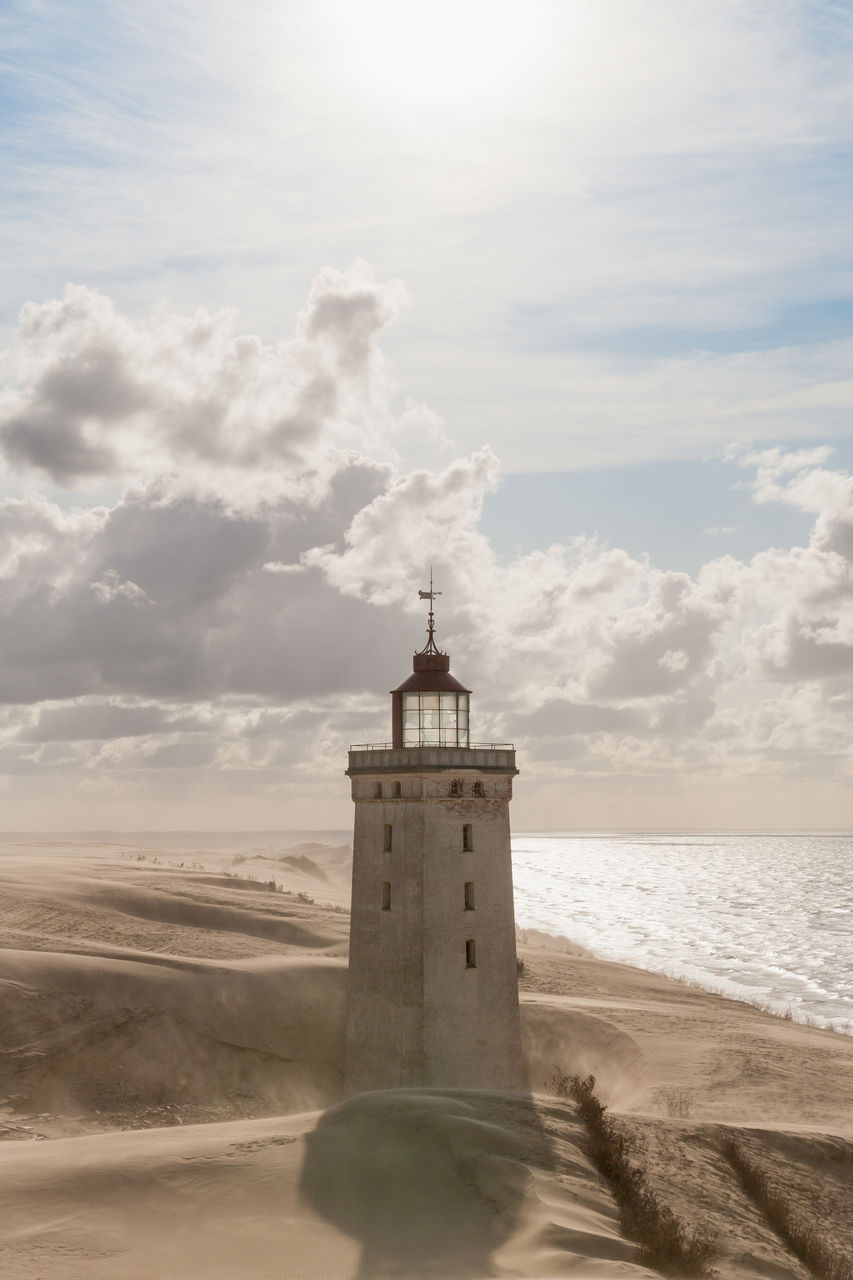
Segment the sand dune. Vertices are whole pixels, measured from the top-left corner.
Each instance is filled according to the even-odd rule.
[[[150,1280],[245,1277],[252,1280],[280,1275],[353,1275],[358,1259],[358,1246],[300,1203],[299,1186],[306,1136],[317,1116],[304,1116],[113,1134],[2,1148],[0,1157],[4,1220],[0,1268],[5,1280]]]
[[[648,1075],[647,1061],[636,1040],[606,1019],[572,1008],[571,1001],[522,994],[522,1031],[527,1085],[532,1092],[553,1091],[553,1078],[558,1067],[564,1074],[596,1077],[598,1095],[607,1107],[626,1108],[638,1098],[646,1087]]]
[[[300,876],[266,868],[257,873],[249,871],[250,859],[240,858],[240,872],[229,870],[236,863],[233,854],[170,855],[111,846],[6,846],[0,859],[0,924],[4,944],[32,949],[87,950],[126,949],[215,958],[268,954],[346,954],[347,923],[303,893]],[[209,871],[221,867],[217,875],[200,870],[203,864]],[[292,897],[274,889],[292,888]]]
[[[173,1280],[399,1276],[615,1276],[656,1274],[637,1264],[635,1246],[620,1236],[616,1203],[584,1153],[584,1132],[569,1101],[554,1095],[554,1072],[596,1076],[597,1091],[635,1147],[651,1188],[687,1224],[718,1236],[720,1280],[809,1276],[741,1186],[724,1150],[728,1136],[842,1252],[853,1238],[853,1039],[772,1018],[758,1010],[625,966],[609,964],[537,933],[523,949],[522,1022],[530,1096],[407,1090],[341,1100],[347,918],[336,906],[312,902],[303,885],[341,893],[346,877],[346,850],[313,842],[290,850],[153,851],[110,844],[0,845],[0,1243],[0,1274],[7,1280]]]
[[[342,961],[268,957],[228,963],[172,960],[154,964],[145,959],[124,960],[0,950],[3,1040],[3,1086],[18,1110],[75,1117],[77,1128],[90,1128],[93,1115],[99,1115],[99,1129],[109,1123],[124,1124],[152,1112],[184,1119],[299,1111],[329,1105],[341,1096],[346,973]]]
[[[547,1141],[536,1107],[521,1097],[408,1092],[362,1095],[327,1113],[87,1137],[0,1149],[5,1227],[0,1260],[4,1280],[167,1280],[272,1279],[279,1276],[490,1275],[650,1276],[654,1273],[631,1262],[632,1247],[619,1237],[613,1206],[579,1147],[581,1133],[567,1105],[559,1110],[562,1138],[559,1152]]]

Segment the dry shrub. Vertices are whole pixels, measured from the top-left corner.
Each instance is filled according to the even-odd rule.
[[[555,1066],[555,1072],[547,1084],[550,1084],[557,1096],[569,1097],[572,1096],[572,1082],[578,1077],[571,1077],[557,1066]]]
[[[598,1171],[608,1183],[620,1212],[620,1230],[639,1245],[637,1260],[665,1273],[687,1277],[707,1274],[708,1265],[717,1252],[713,1239],[699,1230],[688,1228],[657,1196],[648,1184],[644,1173],[631,1159],[637,1144],[626,1134],[619,1130],[594,1092],[595,1077],[566,1076],[558,1070],[553,1082],[559,1094],[563,1085],[576,1104],[578,1113],[587,1130],[587,1153]]]
[[[692,1089],[682,1087],[673,1086],[659,1088],[654,1092],[657,1102],[669,1117],[685,1119],[691,1116],[693,1110],[694,1098]]]
[[[764,1171],[750,1161],[734,1137],[728,1136],[723,1140],[722,1151],[735,1173],[744,1191],[761,1213],[768,1224],[788,1248],[811,1272],[819,1280],[850,1280],[853,1275],[853,1258],[842,1256],[825,1241],[820,1228],[800,1217],[778,1189],[773,1187]]]

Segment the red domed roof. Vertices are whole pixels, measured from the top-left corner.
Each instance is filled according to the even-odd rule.
[[[449,670],[450,661],[448,655],[441,653],[420,653],[413,655],[413,673],[391,693],[422,692],[453,692],[470,693],[471,691],[452,676]]]

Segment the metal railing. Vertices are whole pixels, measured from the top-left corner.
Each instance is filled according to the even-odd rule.
[[[395,747],[393,743],[386,742],[384,743],[372,743],[350,744],[349,751],[402,750],[414,750],[425,748],[445,747],[450,750],[515,750],[513,743],[471,743],[464,746],[453,744],[429,743],[419,743],[413,746]]]

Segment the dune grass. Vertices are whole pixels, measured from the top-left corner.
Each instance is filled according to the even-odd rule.
[[[558,1069],[552,1082],[557,1092],[572,1098],[587,1132],[587,1152],[593,1164],[608,1184],[619,1209],[621,1232],[638,1244],[637,1260],[666,1274],[689,1277],[709,1274],[709,1263],[718,1254],[713,1238],[704,1232],[687,1226],[664,1204],[649,1186],[644,1172],[632,1159],[636,1145],[628,1135],[620,1131],[594,1092],[595,1077],[566,1076]]]
[[[843,1256],[826,1242],[822,1230],[797,1213],[782,1193],[773,1187],[766,1173],[747,1158],[741,1144],[729,1134],[723,1140],[722,1151],[737,1177],[744,1191],[776,1234],[817,1280],[851,1280],[853,1276],[853,1258]]]
[[[689,1118],[692,1114],[694,1103],[694,1091],[688,1088],[675,1086],[657,1088],[655,1096],[658,1103],[669,1117],[682,1119]]]

